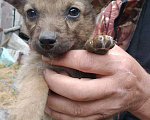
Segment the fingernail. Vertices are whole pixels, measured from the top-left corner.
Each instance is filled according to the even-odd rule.
[[[49,115],[51,115],[51,111],[47,106],[44,111]]]
[[[43,75],[46,75],[48,71],[48,69],[46,69],[43,71]]]
[[[42,60],[46,62],[48,62],[50,59],[42,55]]]

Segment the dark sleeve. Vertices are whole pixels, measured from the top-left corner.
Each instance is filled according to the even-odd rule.
[[[135,117],[135,116],[130,113],[126,111],[127,112],[123,112],[118,115],[114,116],[114,120],[141,120]]]
[[[139,21],[138,22],[137,27],[132,38],[131,42],[127,51],[130,55],[134,57],[148,73],[150,73],[150,0],[146,0],[146,1],[142,10]]]

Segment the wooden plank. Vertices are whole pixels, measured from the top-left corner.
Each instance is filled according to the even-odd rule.
[[[4,31],[2,30],[4,29],[0,28],[0,32]]]
[[[1,44],[0,47],[3,47],[9,42],[10,38],[8,38],[4,41],[5,42]]]
[[[0,28],[5,29],[11,28],[13,24],[13,12],[12,11],[13,7],[9,4],[3,1],[1,3],[1,22],[0,20],[1,24]],[[1,32],[0,35],[0,44],[4,42],[5,38],[3,36],[3,32]]]

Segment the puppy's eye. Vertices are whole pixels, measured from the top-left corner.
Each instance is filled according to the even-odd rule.
[[[72,7],[69,11],[68,16],[74,18],[80,17],[79,16],[81,12],[78,8]]]
[[[30,8],[27,12],[27,17],[31,19],[37,17],[37,12],[35,10],[31,9]]]

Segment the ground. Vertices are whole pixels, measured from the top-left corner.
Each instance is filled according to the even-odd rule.
[[[15,103],[17,94],[17,90],[16,90],[12,87],[15,87],[15,82],[16,82],[15,80],[19,66],[16,64],[14,64],[9,67],[5,67],[4,65],[0,64],[0,117],[1,115],[0,120],[5,120],[4,118],[5,118],[9,109],[11,109],[13,104]],[[3,116],[3,119],[2,117]]]

